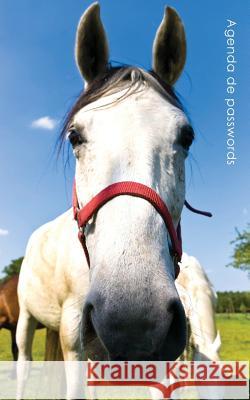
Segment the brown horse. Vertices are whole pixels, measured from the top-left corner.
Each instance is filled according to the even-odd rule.
[[[15,275],[10,278],[0,285],[0,329],[3,328],[10,330],[11,334],[12,346],[12,352],[14,361],[16,361],[18,356],[18,350],[16,342],[16,328],[19,315],[19,307],[17,294],[18,276],[19,275]]]

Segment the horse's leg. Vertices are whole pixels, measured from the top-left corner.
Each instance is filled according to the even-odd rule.
[[[13,358],[14,361],[17,361],[18,357],[18,349],[16,341],[16,326],[11,329],[11,342],[12,342],[11,346]]]
[[[20,307],[20,312],[17,326],[16,337],[16,341],[18,349],[19,354],[18,355],[18,361],[32,361],[32,344],[36,327],[37,325],[37,321],[29,312],[24,306]]]
[[[25,386],[25,382],[28,376],[29,372],[29,367],[28,363],[23,362],[32,360],[32,343],[37,323],[35,319],[24,306],[21,306],[17,327],[16,337],[16,341],[18,348],[17,378],[17,390],[16,399],[22,399]]]
[[[84,359],[83,350],[81,346],[80,335],[81,318],[82,314],[81,307],[79,307],[79,300],[75,299],[68,299],[63,306],[61,317],[60,330],[60,341],[63,354],[64,361],[81,361]],[[78,363],[72,363],[69,365],[66,364],[66,369],[67,395],[67,399],[72,399],[79,398],[79,391],[82,392],[82,371]]]
[[[64,361],[81,361],[87,357],[83,357],[83,352],[81,346],[80,333],[80,329],[82,317],[82,300],[75,296],[70,296],[64,303],[62,307],[59,333],[62,350],[64,358]]]
[[[11,345],[13,360],[16,361],[17,361],[18,355],[18,350],[16,340],[16,326],[14,326],[10,329],[11,339]],[[14,366],[11,373],[10,374],[10,379],[16,379],[16,366]]]

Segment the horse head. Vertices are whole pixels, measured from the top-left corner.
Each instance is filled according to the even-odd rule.
[[[185,160],[194,136],[193,130],[174,91],[173,86],[183,70],[186,56],[186,44],[184,28],[180,18],[174,9],[167,8],[156,35],[153,46],[153,66],[150,72],[134,67],[111,67],[109,63],[109,49],[106,35],[100,17],[100,6],[95,2],[83,15],[78,26],[75,51],[78,68],[86,83],[85,90],[69,113],[62,138],[67,136],[72,146],[76,161],[76,190],[79,207],[83,207],[96,193],[115,182],[132,181],[144,184],[156,191],[167,206],[176,229],[178,225],[185,199]],[[174,360],[184,351],[186,340],[185,314],[175,287],[175,270],[169,234],[162,218],[152,205],[144,199],[130,196],[119,196],[106,203],[91,219],[85,228],[86,240],[90,261],[90,286],[83,314],[83,339],[85,343],[96,334],[112,360]]]

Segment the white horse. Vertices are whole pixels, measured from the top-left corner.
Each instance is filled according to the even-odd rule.
[[[217,296],[215,291],[203,268],[195,257],[189,256],[184,252],[182,259],[180,273],[176,281],[176,286],[178,291],[188,319],[191,332],[187,346],[187,354],[191,350],[191,359],[198,361],[204,361],[208,360],[219,361],[219,352],[221,344],[220,335],[216,328],[215,315],[215,311]]]
[[[59,335],[64,360],[82,360],[94,353],[99,360],[105,353],[111,360],[174,360],[183,352],[186,340],[185,314],[175,286],[175,261],[173,255],[173,241],[161,215],[145,198],[124,195],[115,198],[95,213],[85,228],[86,241],[90,262],[90,270],[78,237],[78,228],[73,216],[72,209],[35,231],[30,238],[21,270],[18,291],[20,306],[20,315],[17,330],[17,342],[19,350],[19,360],[30,360],[34,332],[38,321]],[[113,183],[123,181],[133,181],[144,184],[156,191],[167,205],[174,228],[178,226],[185,198],[185,160],[194,137],[194,132],[173,90],[173,86],[183,70],[186,54],[186,45],[184,28],[180,18],[174,9],[168,8],[157,32],[153,47],[153,73],[135,67],[111,68],[108,61],[108,44],[100,16],[99,4],[95,3],[83,15],[78,26],[76,42],[76,62],[87,86],[69,114],[61,140],[69,139],[76,159],[76,192],[80,209],[101,190]]]

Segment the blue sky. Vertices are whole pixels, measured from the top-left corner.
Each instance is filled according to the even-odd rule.
[[[65,170],[61,160],[57,161],[53,152],[61,120],[82,89],[82,81],[75,66],[73,52],[76,26],[82,13],[91,2],[79,0],[45,0],[41,1],[27,0],[18,1],[0,0],[0,59],[1,63],[0,86],[0,119],[1,123],[0,170],[1,193],[0,202],[0,270],[13,259],[23,255],[28,238],[34,229],[58,215],[70,206],[74,162]],[[235,236],[235,226],[242,230],[250,219],[250,173],[249,106],[247,91],[249,84],[249,55],[247,51],[249,2],[245,0],[195,1],[173,0],[167,4],[176,7],[185,24],[188,46],[188,55],[184,73],[176,86],[188,110],[196,132],[196,140],[187,163],[187,200],[196,207],[212,211],[215,216],[211,219],[197,216],[184,210],[182,221],[184,248],[188,253],[197,257],[205,268],[216,289],[221,290],[248,290],[249,284],[246,273],[224,267],[230,260],[232,249],[230,242]],[[151,64],[151,48],[156,29],[162,18],[165,2],[161,0],[100,0],[102,17],[109,38],[112,60],[138,65],[149,68]],[[235,98],[236,123],[235,136],[237,161],[235,166],[227,166],[226,161],[226,109],[224,99],[226,95],[226,39],[224,35],[228,19],[235,21],[235,55],[237,60],[235,76],[237,82]]]

